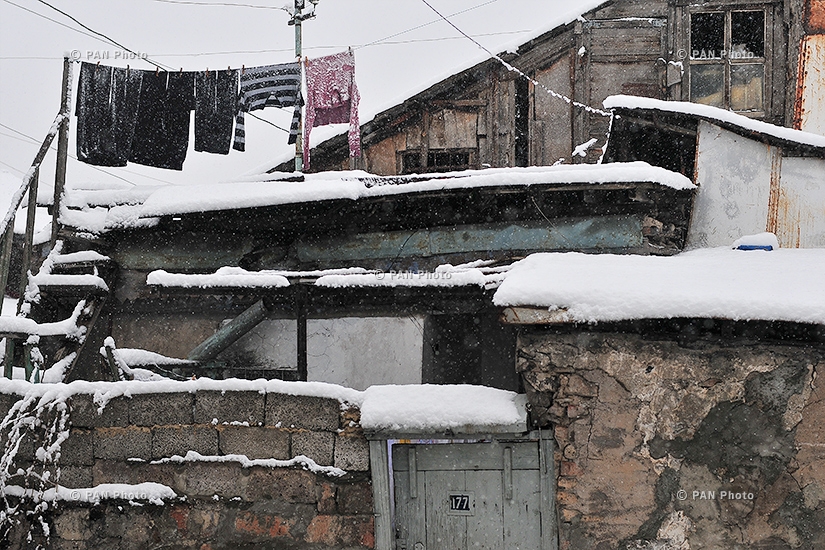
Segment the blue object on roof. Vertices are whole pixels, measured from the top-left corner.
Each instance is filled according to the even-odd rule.
[[[770,245],[752,245],[742,244],[737,247],[737,250],[757,250],[772,251],[774,246]]]

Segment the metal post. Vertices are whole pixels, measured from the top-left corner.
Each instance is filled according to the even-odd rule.
[[[53,207],[50,245],[53,248],[57,239],[59,212],[65,185],[69,135],[71,106],[72,62],[68,57],[64,57],[63,68],[63,77],[61,95],[61,106],[60,113],[65,116],[60,125],[58,137]]]
[[[0,242],[0,293],[4,297],[9,271],[13,237],[14,217],[12,217],[8,226],[2,236],[2,242]],[[2,312],[2,301],[0,301],[0,312]]]
[[[296,305],[297,343],[297,368],[298,380],[303,381],[308,380],[307,331],[307,295],[306,288],[302,285],[298,285],[295,292]]]
[[[25,291],[28,285],[28,274],[30,267],[32,255],[35,220],[37,204],[37,194],[39,179],[39,166],[35,171],[28,190],[29,194],[27,208],[25,236],[21,266],[21,278],[19,286],[19,297],[17,305],[18,316],[25,301]]]
[[[294,0],[294,10],[293,19],[289,22],[295,26],[295,56],[300,65],[302,62],[302,11],[305,5],[305,0]],[[303,172],[303,117],[300,117],[298,127],[295,145],[295,172]],[[301,67],[301,74],[303,74],[303,67]]]

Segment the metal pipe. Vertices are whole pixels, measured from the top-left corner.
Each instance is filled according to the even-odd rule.
[[[255,327],[267,316],[268,311],[264,304],[263,300],[259,300],[234,319],[219,329],[215,334],[208,338],[190,352],[187,358],[192,361],[204,362],[214,359],[217,355]]]

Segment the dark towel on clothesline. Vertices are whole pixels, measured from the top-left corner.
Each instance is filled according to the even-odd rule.
[[[238,70],[199,72],[195,78],[195,93],[196,97],[195,116],[195,151],[206,152],[228,155],[232,140],[233,121],[237,112],[238,86]]]
[[[77,156],[79,160],[93,165],[118,167],[125,166],[130,155],[137,117],[142,77],[142,71],[131,70],[87,63],[82,63],[80,73],[76,107],[77,125]]]
[[[191,112],[195,107],[195,92],[194,83],[195,73],[191,72],[172,73],[145,71],[143,76],[140,94],[140,103],[131,154],[129,160],[136,163],[160,168],[182,170],[188,147]]]

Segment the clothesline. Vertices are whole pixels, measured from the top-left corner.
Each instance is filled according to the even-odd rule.
[[[301,126],[301,110],[303,106],[301,61],[290,63],[237,69],[196,71],[142,70],[82,62],[76,107],[78,160],[101,166],[124,166],[129,162],[162,168],[182,170],[189,143],[190,112],[194,110],[195,151],[227,155],[231,148],[244,152],[246,139],[244,113],[271,107],[294,107],[288,143],[295,143]],[[360,155],[360,128],[358,124],[358,92],[354,76],[354,55],[349,51],[316,59],[305,59],[308,97],[304,147],[308,168],[310,131],[312,127],[343,122],[350,122],[350,149],[352,155]]]

